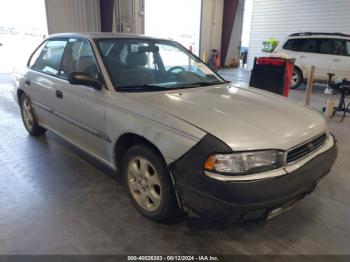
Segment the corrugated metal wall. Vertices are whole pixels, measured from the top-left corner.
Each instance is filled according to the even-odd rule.
[[[48,30],[49,34],[64,32],[77,32],[96,31],[100,31],[101,27],[100,24],[100,0],[45,0],[48,26]]]
[[[254,57],[264,55],[261,51],[263,41],[267,40],[269,37],[273,37],[280,41],[290,34],[303,31],[334,32],[350,33],[350,0],[254,0],[250,43],[249,48],[248,66],[250,69],[254,61]]]

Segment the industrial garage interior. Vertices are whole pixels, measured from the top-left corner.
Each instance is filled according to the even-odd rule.
[[[350,247],[350,1],[345,0],[50,0],[1,0],[0,8],[0,261],[199,261],[350,261]],[[44,40],[60,33],[55,40],[69,43],[84,37],[97,38],[90,45],[97,57],[99,86],[79,98],[105,90],[107,98],[119,93],[105,54],[101,41],[131,41],[128,56],[142,53],[145,63],[137,59],[137,69],[127,69],[118,75],[138,77],[140,66],[159,69],[157,54],[170,52],[174,46],[140,44],[134,52],[136,41],[177,41],[180,52],[188,52],[189,69],[195,67],[219,82],[214,86],[202,81],[195,89],[182,86],[180,91],[159,91],[155,83],[141,84],[139,88],[151,87],[156,89],[142,93],[120,89],[117,108],[123,108],[122,122],[109,127],[107,121],[115,121],[106,108],[99,116],[106,120],[105,133],[96,134],[112,145],[115,130],[132,121],[131,127],[140,126],[142,121],[152,121],[142,127],[145,136],[125,143],[119,151],[117,142],[110,155],[116,167],[73,143],[40,120],[41,114],[34,105],[31,110],[35,124],[49,130],[41,136],[28,135],[22,94],[28,89],[29,102],[36,103],[30,90],[41,77],[52,87],[56,81],[52,75],[45,80],[45,74],[34,69],[32,54]],[[127,164],[118,164],[134,141],[142,141],[160,156],[167,151],[160,165],[169,176],[166,180],[171,186],[177,215],[163,222],[155,222],[135,205],[123,177]],[[310,176],[315,172],[323,172],[306,192],[307,177],[293,193],[299,197],[264,208],[263,219],[244,220],[244,213],[240,222],[228,219],[219,221],[191,204],[198,196],[185,194],[187,187],[181,188],[181,181],[190,181],[187,186],[202,186],[213,194],[212,199],[198,201],[209,209],[214,208],[219,197],[232,196],[233,202],[243,194],[247,199],[234,205],[243,211],[258,191],[273,196],[296,183],[285,178],[292,175],[288,168],[307,166],[313,151],[323,157],[323,162],[292,176]],[[257,150],[283,152],[282,163],[271,162],[285,174],[271,178],[272,167],[259,173],[231,172],[232,181],[224,171],[213,173],[230,160],[220,160],[219,156],[235,155],[245,151],[251,153]],[[292,137],[298,141],[315,127],[324,129],[325,141],[333,141],[337,155],[334,164],[323,147],[317,148],[309,137],[303,150],[309,150],[303,162],[288,162],[289,153],[302,143],[283,148]],[[213,149],[217,140],[224,144],[225,152],[216,151],[206,155],[201,167],[202,180],[187,178],[206,148],[205,137],[211,137]],[[96,106],[89,100],[83,110],[75,105],[65,105],[84,119],[89,117],[90,108]],[[75,130],[94,133],[101,120],[82,128],[83,120],[79,120]],[[176,64],[183,54],[169,56],[176,62],[169,64],[186,72],[187,67]],[[233,184],[242,189],[218,190],[212,183],[216,176],[218,188],[227,188]],[[56,124],[75,120],[62,115]],[[178,168],[188,158],[189,171]],[[65,85],[72,84],[73,73],[64,80]],[[183,74],[166,71],[165,76],[174,75],[174,79]],[[135,118],[136,110],[143,111],[143,118]],[[269,187],[269,180],[275,180],[280,186]],[[263,146],[272,140],[277,141],[274,147]],[[249,177],[266,173],[267,177],[253,179]],[[335,50],[338,44],[344,45],[344,49]],[[261,203],[247,213],[260,209]],[[224,208],[218,208],[214,213],[220,214]],[[159,125],[167,131],[157,132]],[[208,164],[214,156],[213,167]],[[179,150],[176,156],[170,149]],[[264,194],[257,201],[263,203]],[[59,62],[59,71],[65,63]],[[326,161],[331,166],[323,167]]]

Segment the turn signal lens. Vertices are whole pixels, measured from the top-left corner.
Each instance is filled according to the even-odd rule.
[[[216,158],[213,154],[212,156],[209,156],[204,165],[204,168],[207,170],[214,170],[215,166]]]

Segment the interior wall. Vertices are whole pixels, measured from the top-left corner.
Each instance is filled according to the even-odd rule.
[[[45,0],[47,17],[48,29],[48,33],[51,34],[65,32],[78,32],[99,31],[101,30],[100,21],[100,1],[98,0]]]
[[[207,61],[210,54],[211,49],[221,49],[222,28],[223,14],[224,0],[202,0],[201,28],[200,45],[200,57],[204,59],[204,54]]]

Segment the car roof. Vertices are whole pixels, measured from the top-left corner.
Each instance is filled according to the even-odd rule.
[[[158,39],[156,38],[155,38],[143,35],[125,33],[121,33],[101,32],[71,32],[69,33],[65,33],[53,34],[48,36],[48,39],[52,38],[67,37],[79,37],[92,39],[115,38],[123,38],[128,39],[132,38],[139,39]],[[164,40],[168,40],[166,39],[161,39]]]
[[[340,39],[350,39],[350,35],[345,34],[341,33],[330,33],[312,32],[306,32],[302,33],[296,33],[292,34],[287,37],[288,39],[293,38],[323,38]]]

